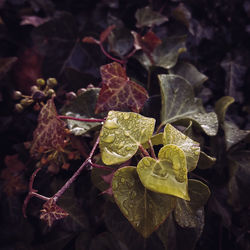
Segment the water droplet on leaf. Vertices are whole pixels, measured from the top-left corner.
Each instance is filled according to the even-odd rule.
[[[130,118],[130,114],[128,113],[124,113],[123,116],[124,119],[127,120]]]
[[[104,125],[105,128],[110,129],[114,129],[119,127],[119,125],[117,123],[117,119],[115,118],[111,120],[106,120],[106,121]]]
[[[104,138],[102,140],[107,143],[112,143],[115,139],[115,135],[114,134],[110,134],[108,135]]]

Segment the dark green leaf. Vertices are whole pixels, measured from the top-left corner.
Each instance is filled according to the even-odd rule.
[[[159,13],[154,11],[148,6],[145,7],[140,9],[138,9],[135,14],[135,15],[137,22],[136,26],[139,28],[144,27],[151,27],[155,25],[159,25],[169,20],[168,19],[168,18]]]
[[[96,102],[97,100],[100,89],[98,88],[92,88],[81,94],[74,99],[70,104],[63,107],[61,112],[65,115],[74,117],[79,118],[89,118],[87,119],[96,118],[103,118],[103,116],[101,115],[96,115],[94,111],[95,111]],[[73,134],[79,136],[79,135],[83,135],[88,132],[92,129],[100,127],[100,123],[87,122],[83,122],[71,120],[67,120],[68,127]]]
[[[142,116],[139,114],[130,112],[126,112],[110,111],[100,133],[100,148],[101,152],[102,160],[106,165],[111,165],[121,163],[126,161],[130,159],[137,151],[139,145],[144,143],[148,141],[151,137],[153,133],[155,124],[155,119]]]
[[[207,169],[211,167],[215,164],[216,160],[216,158],[210,156],[205,153],[206,152],[201,151],[200,154],[199,160],[197,166],[197,168],[202,169]]]
[[[159,75],[162,99],[162,105],[161,116],[162,124],[170,123],[175,122],[181,120],[192,120],[196,124],[200,126],[207,135],[213,136],[217,134],[218,126],[218,122],[216,114],[214,112],[206,113],[202,105],[200,100],[194,97],[194,93],[191,85],[185,80],[181,77],[176,75]]]
[[[148,55],[142,52],[138,52],[138,54],[136,54],[136,57],[143,66],[148,69],[152,66],[157,66],[162,67],[168,69],[172,68],[177,62],[180,53],[182,53],[186,51],[185,43],[186,37],[187,36],[173,36],[163,40],[161,44],[155,48],[149,59]]]
[[[175,198],[171,196],[163,194],[152,192],[144,188],[144,187],[141,183],[136,171],[136,167],[123,167],[116,171],[113,178],[112,185],[115,200],[120,209],[125,216],[130,222],[137,231],[143,235],[146,239],[152,232],[156,230],[159,225],[164,222],[164,221],[173,209],[175,205]]]
[[[173,74],[178,75],[182,77],[188,81],[193,87],[195,92],[198,92],[202,86],[204,82],[208,79],[205,75],[198,71],[196,67],[189,63],[185,62],[178,62],[174,67],[169,70],[170,73]]]

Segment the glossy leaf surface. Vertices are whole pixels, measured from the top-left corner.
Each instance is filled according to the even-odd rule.
[[[154,25],[159,25],[169,20],[168,19],[168,18],[159,13],[154,11],[148,6],[145,7],[137,10],[135,14],[135,17],[137,21],[136,25],[138,28],[145,27],[151,27]]]
[[[117,170],[113,177],[112,186],[113,191],[116,202],[122,212],[136,230],[146,238],[154,231],[157,229],[160,224],[164,222],[167,217],[174,208],[175,206],[175,198],[171,196],[165,194],[161,194],[147,190],[141,183],[136,171],[136,167],[124,167]]]
[[[82,94],[76,97],[70,104],[63,107],[62,112],[64,115],[73,117],[78,118],[89,118],[87,119],[96,118],[102,118],[104,117],[100,115],[96,115],[94,112],[96,104],[96,103],[100,89],[98,88],[91,88]],[[68,119],[67,122],[68,127],[70,130],[70,132],[77,136],[82,135],[83,135],[91,130],[100,126],[100,123],[88,122],[82,122]]]
[[[179,147],[184,151],[186,158],[188,171],[191,171],[195,169],[197,165],[199,158],[200,154],[200,150],[199,143],[193,140],[184,134],[182,133],[170,124],[167,124],[164,129],[163,138],[163,143],[164,145],[171,144],[177,145]]]
[[[218,128],[218,122],[216,114],[214,112],[206,113],[199,99],[194,97],[194,93],[192,87],[186,80],[179,76],[175,75],[159,75],[162,99],[162,103],[161,118],[163,124],[175,122],[181,120],[191,120],[202,128],[204,132],[208,135],[212,136],[216,135]]]
[[[98,113],[111,110],[116,110],[127,111],[131,110],[135,112],[139,112],[148,98],[148,94],[146,90],[140,85],[132,81],[127,77],[125,69],[121,65],[115,62],[105,65],[100,68],[102,79],[102,87],[98,99],[95,111],[95,113]]]
[[[34,157],[38,157],[38,156],[42,149],[42,151],[50,150],[54,149],[54,150],[58,149],[64,145],[65,133],[65,129],[64,122],[57,118],[57,113],[55,105],[53,99],[49,99],[47,103],[41,110],[38,119],[38,125],[33,134],[33,138],[32,145],[30,151],[31,156]]]
[[[202,169],[207,169],[211,167],[215,164],[216,160],[216,158],[210,156],[205,153],[206,152],[201,151],[200,154],[199,160],[197,166],[197,168]]]
[[[185,154],[182,149],[175,145],[170,144],[163,147],[159,152],[158,157],[158,161],[150,157],[145,157],[140,160],[137,166],[137,171],[141,181],[144,186],[148,189],[155,192],[167,194],[179,197],[183,199],[189,200],[188,190],[187,169],[187,164]]]
[[[174,212],[176,222],[182,227],[196,227],[199,222],[200,224],[200,217],[202,216],[204,220],[204,212],[202,208],[206,203],[210,195],[210,193],[209,189],[206,185],[201,182],[197,180],[192,179],[188,181],[189,189],[190,201],[186,201],[182,199],[177,199],[177,204],[175,209]]]
[[[155,124],[155,119],[142,116],[136,113],[128,112],[110,111],[100,133],[100,148],[102,157],[102,161],[107,165],[111,165],[124,162],[129,159],[135,154],[137,150],[139,145],[144,143],[148,141],[151,137],[153,133]]]

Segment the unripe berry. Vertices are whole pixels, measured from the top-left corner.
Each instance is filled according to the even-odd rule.
[[[66,96],[67,100],[72,100],[76,98],[77,97],[75,93],[72,91],[67,93],[66,92]]]
[[[31,99],[25,98],[20,101],[20,102],[23,107],[27,107],[28,106],[34,102],[33,99]]]
[[[15,105],[15,110],[19,113],[21,113],[24,109],[24,107],[19,103]]]
[[[37,85],[41,87],[45,85],[45,80],[41,78],[40,78],[36,80]]]
[[[50,97],[54,95],[55,95],[55,91],[53,89],[49,89],[46,93],[47,96]]]
[[[30,89],[32,93],[33,93],[40,90],[39,89],[36,85],[33,85],[33,87],[32,85]]]
[[[47,79],[47,86],[51,88],[54,88],[57,84],[57,80],[54,78],[51,78]]]
[[[13,95],[13,99],[16,100],[17,100],[21,99],[22,95],[23,94],[19,91],[14,91]]]

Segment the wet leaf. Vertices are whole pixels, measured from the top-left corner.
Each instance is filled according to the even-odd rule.
[[[35,158],[39,157],[40,153],[45,151],[54,150],[60,150],[64,145],[65,135],[66,137],[64,122],[57,118],[57,113],[55,105],[53,99],[49,99],[51,100],[48,100],[46,105],[44,105],[40,112],[38,119],[38,125],[33,134],[33,138],[32,145],[30,151],[31,156]]]
[[[117,170],[113,177],[112,186],[113,191],[116,202],[122,212],[129,221],[138,232],[142,234],[144,238],[147,238],[152,232],[156,230],[159,225],[164,222],[164,221],[173,209],[175,205],[175,198],[171,196],[163,194],[152,192],[143,187],[138,176],[136,172],[136,167],[124,167]]]
[[[226,149],[228,150],[233,146],[242,141],[250,137],[250,130],[242,130],[238,128],[239,127],[232,122],[226,121],[225,121],[223,125],[223,127],[225,135],[226,145]]]
[[[148,141],[151,137],[153,133],[155,124],[155,119],[142,116],[139,114],[130,112],[126,112],[110,111],[100,133],[100,148],[101,152],[102,160],[106,165],[111,165],[121,163],[126,161],[130,159],[137,151],[139,145],[144,143]]]
[[[155,192],[176,196],[189,201],[188,189],[187,168],[187,164],[185,154],[183,150],[177,146],[170,144],[172,145],[167,145],[161,148],[158,155],[158,160],[154,159],[150,157],[145,157],[140,160],[137,166],[137,171],[140,179],[143,185],[148,189]]]
[[[85,92],[77,96],[70,104],[63,107],[61,111],[64,115],[69,116],[71,116],[77,118],[86,118],[90,119],[99,118],[103,118],[103,115],[96,115],[94,111],[95,111],[95,108],[100,89],[98,88],[93,88],[89,89]],[[77,136],[82,135],[83,135],[93,129],[96,128],[100,127],[101,124],[98,122],[82,122],[71,120],[67,120],[67,123],[69,130],[70,128],[70,132]]]
[[[16,57],[8,57],[6,58],[0,58],[0,79],[2,79],[5,75],[12,67],[14,65],[18,58]]]
[[[201,151],[200,154],[199,160],[197,166],[197,168],[202,169],[207,169],[211,167],[215,164],[216,160],[216,158],[210,156],[205,153],[206,152]]]
[[[188,181],[189,191],[190,201],[188,201],[181,199],[177,199],[177,203],[174,212],[175,219],[178,224],[182,227],[197,227],[197,224],[202,223],[200,224],[204,225],[204,214],[203,207],[206,203],[210,195],[210,193],[209,189],[206,185],[201,182],[197,180],[192,179]]]
[[[148,6],[145,7],[140,9],[138,9],[135,14],[136,21],[137,19],[136,27],[140,28],[143,27],[151,27],[155,25],[159,25],[169,20],[168,19],[168,18],[159,13],[154,11]]]
[[[215,111],[218,117],[218,119],[221,124],[225,121],[225,116],[228,108],[233,102],[234,104],[235,99],[233,97],[229,96],[226,96],[222,97],[216,102],[215,107]]]
[[[162,105],[161,116],[162,124],[170,123],[175,122],[181,120],[193,120],[194,124],[199,125],[207,135],[213,136],[217,134],[218,128],[218,122],[216,114],[214,112],[206,113],[202,105],[200,100],[194,97],[194,93],[192,87],[186,80],[179,76],[175,75],[159,75],[162,99]]]
[[[174,67],[170,69],[170,73],[173,74],[178,75],[182,77],[188,81],[193,87],[195,92],[198,92],[202,86],[204,82],[209,78],[197,70],[197,68],[191,64],[186,62],[178,62]]]
[[[180,54],[186,51],[185,43],[186,37],[187,36],[172,36],[174,37],[169,37],[163,40],[161,44],[155,48],[153,52],[150,56],[150,57],[145,53],[140,53],[135,55],[136,59],[146,68],[148,69],[152,66],[157,66],[162,67],[168,69],[172,68],[177,62],[178,58]]]
[[[197,165],[199,158],[200,154],[200,150],[199,143],[186,136],[186,135],[182,133],[170,124],[167,124],[164,129],[163,138],[163,144],[165,145],[172,144],[176,145],[184,151],[186,158],[188,171],[191,171],[195,169]]]
[[[238,64],[239,63],[233,60],[225,60],[221,62],[221,67],[225,70],[226,74],[226,80],[225,78],[226,86],[225,95],[227,95],[233,97],[237,102],[241,102],[243,101],[242,99],[241,92],[239,92],[239,88],[243,86],[244,82],[244,76],[246,72],[247,68],[245,66]]]
[[[105,65],[100,68],[102,79],[102,88],[99,95],[96,107],[95,112],[98,113],[111,110],[115,110],[126,111],[131,110],[135,112],[139,112],[148,98],[148,94],[146,90],[140,85],[132,81],[127,77],[125,69],[119,64],[115,62]]]
[[[43,208],[41,211],[40,218],[41,220],[45,220],[49,227],[51,227],[54,221],[62,219],[68,216],[68,213],[57,205],[53,199],[52,198],[43,204]]]

